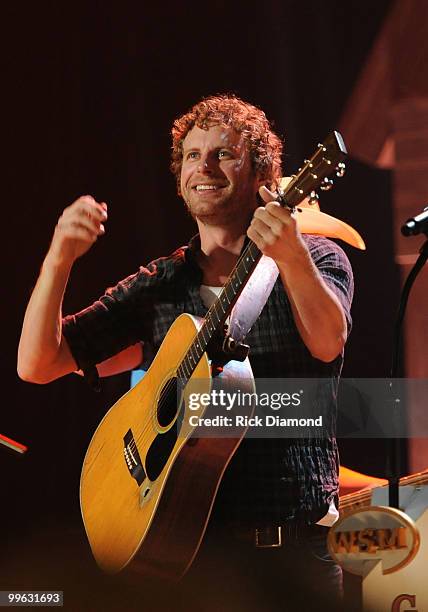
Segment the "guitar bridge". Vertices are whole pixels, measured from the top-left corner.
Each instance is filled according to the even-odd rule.
[[[144,469],[132,431],[130,428],[124,437],[124,447],[123,449],[126,465],[131,476],[135,479],[140,487],[146,477],[146,473]]]

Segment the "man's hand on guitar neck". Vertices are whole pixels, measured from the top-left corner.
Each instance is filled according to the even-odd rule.
[[[272,258],[278,265],[285,264],[307,252],[306,246],[302,238],[296,222],[291,212],[288,208],[283,208],[275,199],[275,194],[269,190],[263,185],[258,192],[266,204],[266,206],[257,208],[255,212],[247,234],[256,244],[262,253]]]

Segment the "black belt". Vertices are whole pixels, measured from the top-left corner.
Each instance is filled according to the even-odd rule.
[[[257,528],[249,527],[239,527],[232,530],[235,538],[252,544],[257,548],[277,548],[282,546],[288,540],[296,540],[303,539],[312,535],[326,535],[328,528],[317,524],[313,524],[309,525],[305,524],[289,522],[282,525],[271,525]]]

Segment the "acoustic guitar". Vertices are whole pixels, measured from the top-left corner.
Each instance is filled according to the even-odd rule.
[[[81,510],[86,531],[96,561],[104,571],[116,573],[128,567],[147,575],[178,579],[187,571],[196,555],[206,528],[219,484],[226,467],[245,433],[245,428],[235,437],[208,438],[198,436],[197,428],[181,431],[180,424],[189,422],[189,409],[185,391],[195,380],[201,385],[200,392],[210,392],[212,377],[212,364],[207,349],[215,335],[223,331],[225,322],[245,285],[261,257],[261,253],[253,242],[249,241],[221,292],[203,319],[187,314],[180,315],[169,330],[151,366],[142,380],[119,400],[106,414],[93,435],[83,463],[80,487]],[[280,203],[293,209],[318,187],[330,188],[332,172],[343,173],[342,160],[347,153],[340,133],[332,132],[278,194]],[[238,379],[242,390],[254,391],[251,369],[247,358],[242,362],[232,360],[225,366],[221,375],[228,380]]]

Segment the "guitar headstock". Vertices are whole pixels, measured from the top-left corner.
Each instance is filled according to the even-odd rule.
[[[284,206],[293,209],[308,195],[315,199],[318,196],[312,194],[318,187],[325,191],[331,189],[333,182],[330,175],[336,172],[336,176],[341,177],[345,174],[345,165],[342,160],[346,157],[347,151],[341,134],[336,131],[332,131],[326,138],[323,143],[319,144],[316,150],[310,159],[304,161],[303,167],[299,169],[297,173],[291,177],[291,180],[284,189],[278,189],[278,201]]]

